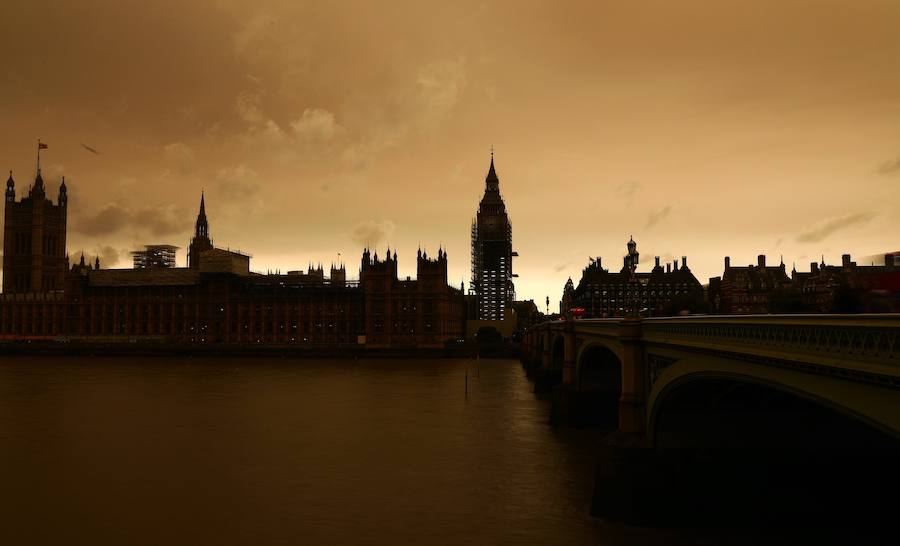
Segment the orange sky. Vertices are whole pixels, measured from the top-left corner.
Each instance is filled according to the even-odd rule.
[[[513,227],[518,297],[557,302],[567,276],[577,279],[589,256],[602,256],[607,266],[620,267],[628,235],[634,235],[646,270],[656,253],[670,260],[685,254],[700,282],[721,273],[723,255],[737,264],[750,264],[760,252],[806,270],[814,257],[835,263],[844,251],[860,256],[900,249],[900,31],[900,3],[895,0],[706,0],[410,2],[194,1],[5,1],[0,6],[0,168],[13,169],[20,194],[32,180],[37,137],[50,144],[42,164],[53,189],[64,174],[70,187],[69,252],[102,253],[105,265],[129,266],[127,251],[146,242],[186,246],[203,187],[215,244],[252,252],[254,270],[305,268],[308,261],[330,263],[340,252],[354,275],[364,241],[399,249],[402,275],[413,274],[418,243],[435,253],[440,243],[449,249],[451,283],[469,279],[469,226],[482,192],[491,144]]]

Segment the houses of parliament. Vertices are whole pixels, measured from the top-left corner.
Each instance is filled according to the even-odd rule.
[[[3,290],[0,300],[0,340],[115,341],[154,341],[178,344],[243,344],[390,347],[443,347],[465,338],[467,299],[462,289],[448,285],[448,254],[441,247],[435,257],[420,249],[416,255],[417,277],[398,277],[398,253],[389,249],[380,258],[377,250],[366,248],[361,257],[358,280],[348,280],[344,264],[333,264],[327,276],[321,266],[279,275],[251,272],[249,255],[214,246],[204,198],[202,194],[185,267],[174,267],[174,245],[153,245],[135,253],[135,269],[105,269],[98,259],[86,264],[83,254],[78,262],[71,265],[65,249],[68,201],[65,180],[61,182],[55,202],[49,198],[39,167],[33,185],[19,201],[16,197],[16,182],[10,172],[5,194]]]

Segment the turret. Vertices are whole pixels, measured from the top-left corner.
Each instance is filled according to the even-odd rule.
[[[62,181],[59,190],[58,198],[58,202],[59,206],[65,207],[67,204],[67,189],[65,181],[65,177],[62,177]]]
[[[636,248],[636,243],[633,239],[631,236],[627,244],[628,251],[627,255],[624,259],[624,270],[635,271],[639,262],[639,254]]]
[[[6,202],[15,202],[15,185],[12,174],[11,169],[9,172],[9,177],[6,184],[6,192],[5,194],[6,198]]]

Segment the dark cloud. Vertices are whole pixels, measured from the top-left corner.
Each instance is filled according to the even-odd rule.
[[[106,264],[109,268],[120,264],[120,260],[127,258],[127,254],[109,246],[104,246],[101,250],[100,256],[102,264]]]
[[[260,179],[259,174],[245,165],[241,164],[235,167],[221,169],[216,173],[215,185],[216,191],[215,198],[222,201],[238,203],[242,205],[246,205],[247,201],[259,194],[260,186]]]
[[[869,212],[862,212],[847,215],[828,220],[800,234],[796,238],[797,242],[806,243],[820,242],[834,233],[855,225],[864,224],[872,220],[876,214]]]
[[[374,248],[393,234],[395,227],[394,223],[389,220],[383,220],[377,221],[373,220],[369,220],[354,227],[351,237],[354,242],[362,246],[368,246]]]
[[[627,202],[631,202],[635,194],[641,187],[639,183],[633,181],[629,181],[621,184],[616,187],[614,191],[617,196],[621,197],[627,201]]]
[[[181,233],[190,228],[190,221],[186,215],[168,206],[150,207],[132,210],[117,204],[110,204],[103,207],[95,214],[73,219],[72,224],[72,230],[85,235],[96,236],[107,236],[118,232],[126,228],[131,228],[141,233],[154,236],[163,236]]]
[[[892,160],[887,161],[878,166],[878,173],[886,176],[893,175],[900,173],[900,156]]]
[[[72,224],[73,230],[88,235],[107,235],[117,232],[130,222],[131,216],[124,208],[116,204],[111,204],[102,208],[95,214],[73,220]]]
[[[127,255],[126,251],[120,251],[110,246],[104,246],[100,248],[99,255],[102,268],[112,268],[118,265],[120,260],[124,259]]]
[[[649,228],[655,225],[661,221],[668,217],[671,211],[671,206],[665,206],[665,207],[655,212],[651,212],[648,217],[648,220],[645,227]]]
[[[181,233],[189,229],[192,221],[186,215],[180,215],[172,209],[164,207],[155,209],[147,208],[138,210],[134,214],[134,218],[138,225],[146,231],[155,236],[163,236]]]

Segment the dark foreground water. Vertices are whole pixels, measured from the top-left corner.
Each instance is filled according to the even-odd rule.
[[[517,361],[482,360],[477,378],[471,362],[460,360],[278,360],[268,359],[8,358],[0,363],[0,544],[164,545],[169,544],[261,545],[276,544],[721,544],[721,538],[626,527],[589,517],[597,433],[589,430],[555,429],[547,425],[548,401],[535,398]],[[464,390],[465,368],[469,368],[468,396]]]

